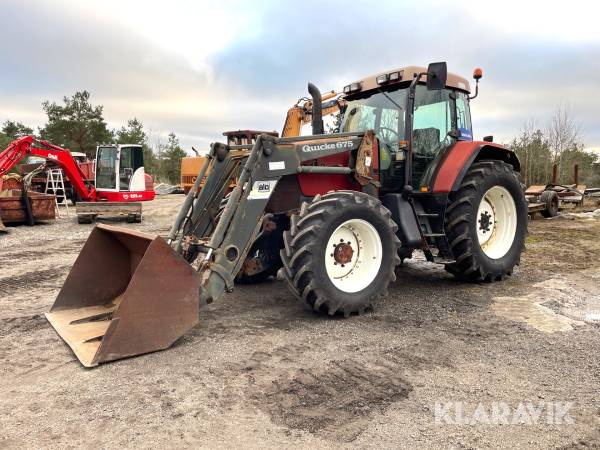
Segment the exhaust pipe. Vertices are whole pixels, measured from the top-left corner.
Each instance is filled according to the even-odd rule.
[[[312,131],[313,135],[317,135],[324,134],[324,128],[322,116],[322,96],[318,88],[313,84],[309,82],[308,85],[308,91],[312,98]]]

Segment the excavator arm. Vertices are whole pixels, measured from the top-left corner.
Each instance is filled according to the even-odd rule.
[[[301,98],[293,107],[288,110],[282,133],[282,137],[289,137],[300,136],[302,125],[310,123],[312,119],[312,100],[305,98]],[[324,116],[337,113],[340,108],[340,98],[338,93],[334,91],[331,91],[323,95],[322,115]]]
[[[41,157],[54,162],[60,167],[75,189],[82,200],[95,200],[95,188],[88,189],[84,182],[85,177],[74,160],[69,151],[54,145],[44,140],[38,140],[31,136],[25,136],[11,142],[7,148],[0,155],[0,177],[4,175],[19,163],[25,156],[30,155]]]

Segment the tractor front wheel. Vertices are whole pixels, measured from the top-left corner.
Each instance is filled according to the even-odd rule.
[[[511,275],[515,265],[519,264],[527,231],[527,207],[521,184],[512,166],[502,161],[483,161],[473,164],[467,173],[458,191],[450,195],[446,216],[445,230],[456,262],[446,265],[446,270],[460,279],[471,281],[497,281]]]
[[[290,230],[284,233],[284,248],[281,253],[285,276],[293,292],[315,310],[332,314],[340,313],[347,317],[353,313],[362,313],[380,295],[386,292],[390,282],[395,280],[394,267],[401,262],[397,256],[400,243],[396,235],[397,226],[391,218],[391,214],[378,199],[367,194],[353,191],[339,191],[316,197],[309,203],[303,203],[299,215],[292,216]]]

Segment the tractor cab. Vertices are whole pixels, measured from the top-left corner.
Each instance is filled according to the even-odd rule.
[[[103,145],[97,147],[96,162],[95,185],[99,197],[111,201],[146,200],[149,193],[146,186],[146,177],[144,167],[143,149],[141,145]]]
[[[467,79],[448,73],[445,82],[439,89],[432,89],[426,85],[425,76],[416,84],[414,94],[414,111],[412,119],[412,143],[407,128],[411,82],[420,74],[427,73],[428,69],[421,67],[409,67],[369,77],[344,87],[346,105],[343,112],[340,132],[354,132],[374,130],[379,142],[379,168],[383,192],[398,192],[410,181],[416,188],[427,187],[430,182],[433,170],[448,148],[459,140],[472,140],[472,129],[469,102],[470,87]],[[408,144],[412,144],[412,180],[407,180],[405,166]]]

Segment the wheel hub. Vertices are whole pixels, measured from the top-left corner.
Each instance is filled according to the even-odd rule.
[[[517,226],[517,212],[515,202],[508,190],[501,186],[492,186],[485,194],[481,200],[477,213],[477,222],[476,224],[478,240],[482,250],[487,256],[493,259],[498,259],[504,256],[510,249],[514,240]]]
[[[489,213],[488,211],[483,211],[485,212],[481,213],[479,221],[480,229],[484,234],[490,231],[491,230],[492,220],[491,222],[492,217]]]
[[[349,240],[347,243],[343,242],[339,243],[335,247],[334,253],[333,253],[335,261],[340,264],[348,264],[352,259],[354,251]]]
[[[325,266],[328,277],[337,288],[345,292],[357,292],[368,286],[375,278],[381,266],[383,249],[379,235],[375,228],[365,220],[359,219],[350,219],[338,226],[332,233],[328,241],[325,253]]]

